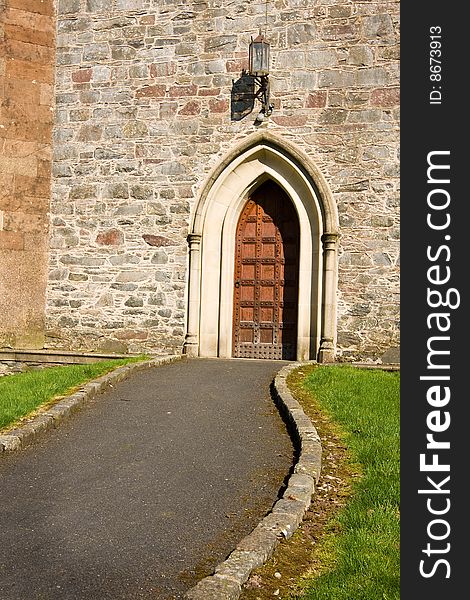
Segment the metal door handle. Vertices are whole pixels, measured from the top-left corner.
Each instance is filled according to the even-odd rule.
[[[238,288],[240,287],[240,280],[236,280],[235,283],[235,287]]]

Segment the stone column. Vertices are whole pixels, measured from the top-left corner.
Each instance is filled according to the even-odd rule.
[[[337,265],[337,243],[339,236],[335,233],[325,233],[321,238],[323,246],[323,287],[322,308],[321,331],[321,338],[320,347],[318,355],[318,362],[325,363],[334,362],[335,358],[335,346],[334,341],[335,337],[336,315],[336,287]]]
[[[191,357],[195,357],[199,355],[199,315],[200,293],[200,250],[202,235],[193,233],[188,236],[189,250],[189,282],[187,331],[183,348],[183,353]]]

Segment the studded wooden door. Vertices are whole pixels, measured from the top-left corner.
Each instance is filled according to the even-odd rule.
[[[239,219],[236,236],[234,298],[233,357],[296,360],[298,299],[299,243],[299,222],[294,206],[283,190],[273,182],[267,182],[260,187],[247,202]]]

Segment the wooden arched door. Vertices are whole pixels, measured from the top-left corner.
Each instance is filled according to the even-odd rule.
[[[296,360],[297,334],[299,257],[299,222],[294,206],[285,192],[275,182],[269,181],[259,187],[249,199],[243,209],[237,227],[236,237],[233,324],[233,356],[240,358],[258,358]]]

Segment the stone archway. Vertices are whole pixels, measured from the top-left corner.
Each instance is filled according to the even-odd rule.
[[[184,350],[189,356],[232,357],[234,254],[234,242],[238,220],[249,195],[264,182],[271,179],[287,194],[296,210],[300,225],[298,310],[297,339],[297,360],[317,359],[322,362],[334,361],[336,321],[336,301],[338,221],[337,212],[331,193],[321,173],[305,154],[292,145],[265,131],[249,137],[222,161],[202,188],[193,216],[189,238],[190,258],[188,324]]]

